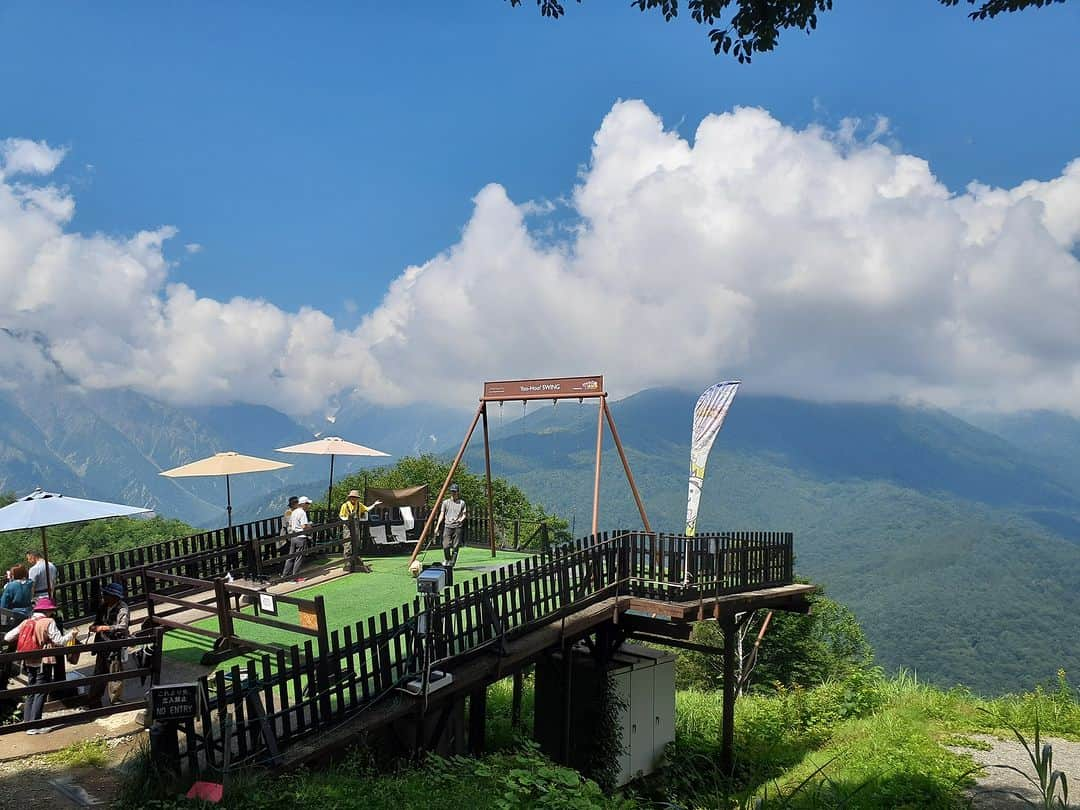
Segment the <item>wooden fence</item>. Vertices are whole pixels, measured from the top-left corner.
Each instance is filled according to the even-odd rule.
[[[108,582],[118,582],[125,587],[125,601],[133,607],[146,602],[142,571],[147,568],[160,572],[196,579],[209,580],[230,574],[235,578],[257,576],[279,571],[289,550],[281,547],[281,515],[190,536],[60,564],[53,597],[66,621],[80,623],[93,617],[99,604],[101,588]],[[546,549],[552,537],[546,524],[529,522],[500,522],[498,534],[503,546]],[[312,510],[312,521],[317,525],[314,540],[306,555],[341,552],[341,521],[326,518],[326,510]],[[465,534],[467,544],[487,547],[487,518],[469,518]],[[412,548],[391,548],[388,553],[401,553]],[[417,533],[423,515],[417,521]]]
[[[425,605],[419,599],[326,634],[324,638],[278,650],[199,681],[205,699],[199,723],[190,724],[187,737],[188,766],[222,768],[227,746],[230,760],[237,764],[273,760],[280,747],[332,727],[374,704],[420,672],[421,644],[430,644],[431,666],[457,662],[614,595],[634,595],[680,601],[792,583],[792,533],[746,532],[706,535],[696,538],[625,532],[588,537],[482,575],[479,580],[456,585]],[[692,575],[701,579],[684,586],[683,567],[689,554]],[[425,637],[418,631],[421,621],[429,632]]]
[[[43,695],[46,702],[52,697],[60,697],[75,706],[85,703],[85,697],[78,694],[79,690],[99,684],[137,679],[157,686],[160,679],[163,629],[158,629],[123,639],[98,642],[27,652],[0,652],[0,666],[6,674],[14,666],[36,661],[51,654],[58,659],[59,680],[51,682],[0,690],[0,700],[25,700],[35,695]],[[120,672],[86,676],[73,680],[64,680],[66,671],[64,656],[72,653],[106,655],[114,651],[137,648],[148,644],[148,656],[141,665]],[[0,727],[0,735],[59,725],[72,721],[81,723],[108,715],[146,708],[145,695],[138,698],[100,707],[93,707],[69,716],[58,716],[50,710],[48,717],[30,722],[22,721]]]

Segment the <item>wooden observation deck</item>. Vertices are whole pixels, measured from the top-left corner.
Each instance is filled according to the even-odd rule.
[[[316,760],[395,725],[410,728],[412,750],[435,749],[466,697],[470,704],[467,741],[470,751],[483,749],[485,691],[492,682],[514,674],[516,704],[522,671],[541,657],[583,641],[601,663],[610,658],[625,640],[634,638],[723,655],[725,665],[723,745],[720,768],[732,769],[735,634],[739,623],[759,608],[807,613],[814,586],[793,583],[793,534],[778,532],[731,532],[688,537],[632,531],[595,534],[482,576],[480,580],[446,589],[442,594],[319,635],[319,639],[268,654],[201,679],[202,709],[184,728],[188,769],[219,768],[227,761],[291,767]],[[714,619],[725,630],[723,648],[704,647],[689,642],[693,622]],[[432,671],[448,672],[453,680],[443,688],[431,689]],[[401,687],[418,677],[425,686],[413,695]],[[564,749],[570,744],[568,722]]]

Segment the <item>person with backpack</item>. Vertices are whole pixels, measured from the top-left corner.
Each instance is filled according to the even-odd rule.
[[[0,595],[0,607],[13,612],[22,620],[29,618],[32,612],[33,580],[29,577],[27,568],[20,564],[15,566],[10,570],[11,579],[4,587],[3,591]]]
[[[17,641],[16,652],[31,653],[63,645],[68,639],[57,626],[54,617],[57,607],[50,596],[44,596],[37,599],[31,616],[7,632],[4,637],[5,642]],[[28,687],[58,681],[59,669],[57,659],[51,656],[32,655],[22,660]],[[45,691],[27,696],[24,702],[23,722],[40,720],[47,696]],[[27,734],[45,733],[48,729],[28,729]]]

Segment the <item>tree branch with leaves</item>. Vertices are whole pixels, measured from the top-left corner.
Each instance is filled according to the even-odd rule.
[[[782,31],[793,29],[809,34],[817,28],[819,15],[833,10],[833,0],[685,0],[685,8],[696,23],[710,27],[708,37],[715,53],[732,55],[740,64],[750,64],[754,55],[774,50]],[[977,7],[967,15],[974,20],[992,19],[1004,13],[1061,4],[1067,0],[937,0],[943,5],[949,7],[965,4]],[[676,19],[680,12],[680,0],[631,0],[630,6],[642,12],[657,12],[668,22]],[[565,0],[534,0],[542,17],[558,19],[566,14]],[[512,7],[521,6],[524,0],[507,0]]]

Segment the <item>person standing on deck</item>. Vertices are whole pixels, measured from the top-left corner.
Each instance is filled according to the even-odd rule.
[[[369,511],[379,505],[382,501],[376,500],[369,506],[361,504],[359,491],[354,489],[349,492],[346,500],[342,505],[339,511],[339,518],[344,523],[343,536],[343,554],[345,561],[345,571],[352,572],[351,564],[353,542],[359,542],[360,538],[352,538],[352,520],[366,520],[366,516]]]
[[[0,597],[0,608],[8,610],[15,614],[22,620],[30,617],[32,611],[33,593],[33,581],[29,576],[27,568],[19,563],[13,567],[10,572],[11,579],[5,586]]]
[[[129,637],[130,610],[123,598],[125,594],[124,586],[116,582],[109,582],[102,589],[102,598],[93,623],[88,630],[94,634],[94,643],[125,639]],[[109,683],[101,681],[90,686],[87,700],[89,708],[94,709],[99,708],[107,686],[109,687],[109,701],[110,705],[121,700],[123,691],[123,680]],[[96,657],[94,675],[103,675],[113,672],[120,672],[123,668],[123,650],[111,650],[94,652]]]
[[[292,579],[296,582],[304,581],[298,576],[303,560],[303,554],[308,538],[307,532],[311,531],[311,525],[307,512],[308,506],[313,502],[306,496],[301,496],[298,500],[297,507],[293,509],[289,517],[290,557],[286,560],[283,570],[283,579]]]
[[[34,597],[51,595],[51,589],[57,585],[58,570],[54,564],[45,560],[41,552],[36,550],[31,550],[26,553],[27,563],[29,567],[29,576],[33,583]]]
[[[444,500],[440,507],[439,515],[435,529],[437,534],[442,525],[442,544],[445,562],[456,560],[457,552],[461,542],[463,526],[467,516],[467,507],[465,501],[460,498],[459,489],[457,483],[450,486],[450,497]]]
[[[33,614],[3,635],[6,643],[17,641],[17,652],[32,652],[62,646],[70,637],[62,634],[54,619],[57,607],[49,596],[43,596],[36,601]],[[56,657],[31,656],[22,660],[28,687],[58,681],[58,663]],[[46,693],[42,692],[25,697],[23,712],[23,722],[40,721],[46,700]],[[31,735],[45,733],[48,729],[29,729],[26,733]]]
[[[278,554],[284,554],[290,546],[287,536],[289,532],[289,521],[291,513],[298,505],[299,497],[294,495],[289,498],[287,507],[283,515],[280,532],[281,541],[277,544]]]

